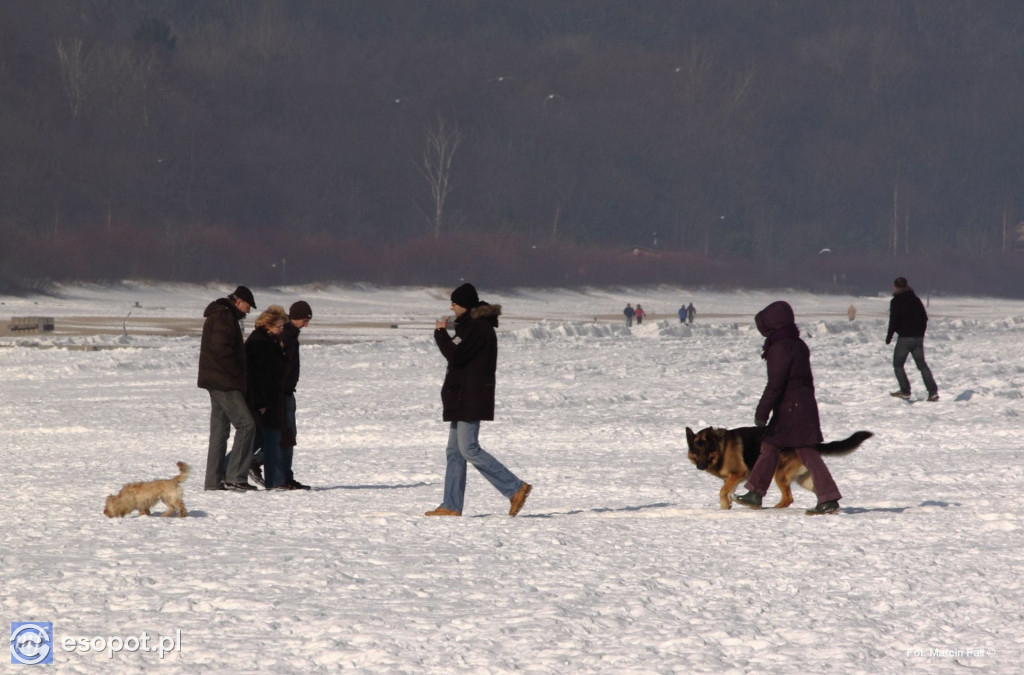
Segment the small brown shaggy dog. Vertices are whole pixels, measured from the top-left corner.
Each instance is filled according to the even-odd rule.
[[[185,517],[187,513],[183,501],[181,484],[189,475],[189,466],[183,462],[176,462],[180,472],[175,478],[126,484],[117,495],[111,495],[106,498],[104,513],[107,517],[122,517],[137,509],[141,515],[149,516],[152,507],[161,501],[170,509],[161,515]]]

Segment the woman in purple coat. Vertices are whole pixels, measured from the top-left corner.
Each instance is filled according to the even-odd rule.
[[[810,472],[818,502],[816,507],[807,511],[808,516],[838,512],[841,495],[816,446],[824,440],[821,432],[808,347],[800,337],[791,306],[782,300],[769,305],[756,315],[755,322],[760,333],[766,338],[762,354],[767,366],[768,382],[756,409],[755,424],[767,427],[758,459],[746,484],[748,493],[734,497],[736,502],[759,509],[775,472],[781,449],[792,448]]]

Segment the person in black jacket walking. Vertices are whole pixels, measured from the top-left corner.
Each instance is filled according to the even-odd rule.
[[[928,317],[925,307],[905,278],[899,277],[894,280],[893,298],[890,303],[890,315],[886,340],[886,344],[890,344],[894,334],[898,336],[893,356],[893,366],[900,389],[891,393],[892,396],[908,400],[911,395],[911,386],[904,368],[908,355],[912,357],[916,366],[920,372],[928,393],[928,401],[934,402],[939,400],[938,389],[924,354],[924,338],[927,326]]]
[[[312,319],[312,310],[307,302],[300,300],[291,305],[287,316],[288,320],[281,329],[280,338],[284,353],[284,418],[280,441],[281,461],[285,478],[285,484],[288,488],[298,490],[309,490],[312,488],[294,479],[293,466],[294,448],[297,443],[296,410],[297,408],[295,394],[300,375],[299,338],[302,329],[306,328]],[[262,447],[258,444],[253,456],[249,475],[258,485],[266,487],[263,473],[264,455],[258,449]]]
[[[285,378],[284,382],[285,400],[285,424],[282,434],[281,447],[286,483],[292,489],[310,490],[310,487],[294,479],[293,464],[294,448],[297,444],[296,405],[295,393],[300,376],[299,340],[300,332],[310,324],[313,315],[311,307],[307,302],[300,300],[291,305],[288,314],[289,321],[285,324],[282,333],[285,355]]]
[[[502,307],[480,301],[476,289],[469,283],[457,287],[451,294],[451,308],[455,315],[455,337],[450,336],[447,329],[448,318],[435,321],[434,338],[441,353],[447,360],[448,366],[442,390],[443,420],[450,423],[449,438],[446,453],[446,467],[443,502],[439,507],[424,514],[428,516],[462,516],[468,461],[498,490],[510,501],[509,516],[515,516],[521,509],[532,488],[479,446],[478,437],[481,420],[494,420],[497,349],[496,329]]]
[[[287,320],[283,307],[273,304],[257,318],[254,329],[245,342],[248,376],[247,399],[257,423],[256,447],[261,448],[264,459],[264,487],[268,490],[287,486],[281,454],[281,435],[285,420],[284,389],[285,359],[281,336],[283,327]]]
[[[209,444],[204,486],[206,490],[255,490],[246,480],[256,427],[245,398],[247,386],[245,350],[240,322],[256,306],[252,292],[246,286],[239,286],[227,297],[216,300],[208,305],[204,312],[205,319],[201,339],[197,386],[208,391],[211,403]],[[231,452],[226,455],[227,442],[233,425],[236,429]]]

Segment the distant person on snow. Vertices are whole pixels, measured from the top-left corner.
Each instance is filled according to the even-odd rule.
[[[209,304],[205,310],[200,350],[197,386],[208,391],[211,403],[209,444],[204,486],[206,490],[256,490],[247,479],[256,426],[246,400],[247,381],[245,347],[240,323],[251,310],[256,308],[252,292],[246,286],[238,286],[232,294]],[[225,455],[232,425],[235,429],[235,437],[230,454]]]
[[[755,411],[755,424],[760,427],[767,426],[758,458],[746,483],[747,493],[735,497],[735,502],[758,509],[774,475],[780,451],[791,447],[812,476],[813,488],[818,500],[816,507],[807,511],[808,516],[838,512],[841,495],[816,446],[823,441],[816,400],[808,346],[800,337],[792,307],[782,300],[769,305],[755,316],[755,325],[765,338],[762,357],[766,361],[768,381]]]
[[[687,308],[686,312],[687,316],[687,323],[692,324],[694,320],[696,314],[696,310],[694,306],[691,302]]]
[[[442,389],[443,421],[450,422],[443,500],[440,506],[424,515],[431,516],[462,516],[468,462],[472,464],[497,490],[510,500],[509,515],[514,517],[522,508],[532,488],[479,446],[478,437],[481,421],[494,419],[497,348],[496,328],[501,311],[500,305],[491,305],[480,300],[474,287],[467,283],[456,288],[451,295],[451,308],[455,315],[455,337],[448,335],[448,318],[435,321],[434,339],[448,365]]]
[[[680,323],[685,323],[687,316],[687,309],[685,304],[680,307],[678,314]]]
[[[856,308],[852,303],[848,308],[847,312],[848,320],[852,322],[856,317]]]
[[[898,336],[893,356],[893,367],[900,389],[890,394],[895,398],[909,399],[911,395],[911,386],[904,368],[908,355],[913,357],[916,366],[920,372],[928,393],[927,401],[934,402],[939,400],[937,386],[924,356],[924,338],[927,326],[928,317],[925,307],[905,278],[899,277],[894,280],[893,298],[890,302],[890,313],[886,344],[890,344],[894,333]]]
[[[642,324],[642,322],[646,314],[639,302],[635,311],[635,317],[638,325]]]
[[[627,327],[631,327],[635,315],[635,311],[629,302],[626,307],[623,311],[625,318]]]

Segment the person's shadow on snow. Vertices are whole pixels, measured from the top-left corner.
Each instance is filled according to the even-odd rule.
[[[903,513],[911,509],[926,507],[948,508],[961,507],[963,504],[938,501],[925,501],[917,506],[889,507],[870,508],[856,507],[848,507],[840,509],[840,513],[854,515],[868,513]]]
[[[317,492],[335,490],[369,490],[390,489],[394,490],[401,489],[407,489],[423,487],[431,485],[431,483],[420,482],[409,484],[387,485],[378,484],[362,485],[340,485],[332,486],[312,487],[311,492]]]

